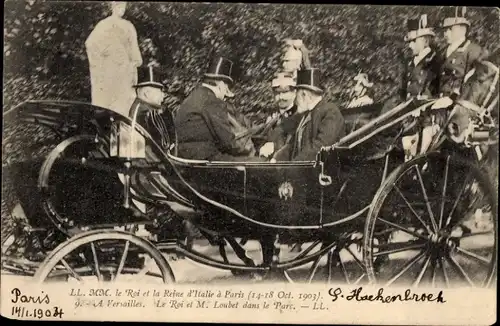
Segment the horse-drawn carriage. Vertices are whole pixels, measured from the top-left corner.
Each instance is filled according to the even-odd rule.
[[[95,278],[112,281],[130,274],[149,275],[164,282],[174,282],[173,271],[164,253],[176,253],[198,263],[238,273],[282,276],[290,281],[305,279],[296,269],[307,266],[305,280],[311,282],[320,278],[330,281],[337,277],[350,283],[450,285],[455,280],[465,281],[469,286],[491,286],[495,279],[497,250],[497,190],[483,166],[488,154],[479,159],[474,148],[485,150],[496,132],[489,115],[471,110],[471,121],[465,144],[451,141],[446,128],[436,135],[429,150],[408,161],[398,146],[402,121],[424,110],[430,111],[436,100],[410,100],[344,137],[337,143],[321,149],[315,160],[299,162],[217,162],[184,159],[176,156],[175,129],[171,134],[169,148],[161,147],[135,120],[86,103],[62,101],[28,101],[4,114],[4,151],[13,153],[24,150],[25,154],[11,155],[13,161],[4,166],[4,181],[9,180],[29,222],[22,230],[37,239],[36,253],[46,253],[31,265],[2,254],[2,268],[33,275],[37,281]],[[184,241],[184,235],[178,235],[172,225],[180,220],[190,220],[213,245],[218,245],[220,258],[206,255]],[[248,256],[238,238],[261,241],[263,261],[259,263]],[[283,244],[302,243],[300,252],[284,258],[280,250]],[[228,243],[241,262],[229,262],[226,251]],[[353,244],[363,249],[361,257],[353,251]],[[137,232],[139,226],[145,226],[146,236]],[[36,126],[23,129],[25,122]],[[115,229],[127,225],[126,231]],[[326,260],[326,268],[319,267]]]

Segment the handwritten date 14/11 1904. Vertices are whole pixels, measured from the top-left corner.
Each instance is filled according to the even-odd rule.
[[[363,287],[359,287],[352,290],[344,295],[344,294],[341,288],[331,288],[327,291],[333,302],[342,299],[349,301],[364,301],[388,303],[409,301],[420,302],[428,302],[445,303],[446,301],[443,297],[443,291],[439,291],[438,293],[416,293],[409,289],[407,289],[402,293],[398,294],[384,295],[384,288],[379,288],[377,294],[369,294],[363,291]]]

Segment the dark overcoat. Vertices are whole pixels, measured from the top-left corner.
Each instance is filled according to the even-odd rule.
[[[275,142],[275,146],[280,148],[275,155],[276,160],[308,161],[314,160],[321,147],[333,145],[345,135],[345,121],[337,105],[330,103],[323,99],[316,106],[313,110],[291,116],[283,121],[272,134],[271,139]]]
[[[243,156],[248,155],[243,147],[239,146],[235,136],[234,128],[229,119],[229,114],[230,110],[226,102],[216,97],[212,90],[204,86],[200,86],[193,91],[184,101],[180,106],[176,113],[175,122],[177,132],[178,146],[178,156],[189,159],[212,160],[232,160],[232,157],[237,160],[241,159],[236,156]]]
[[[476,69],[480,66],[482,61],[488,59],[488,51],[477,44],[466,39],[458,48],[448,55],[446,46],[441,52],[442,61],[439,90],[441,96],[450,96],[455,93],[459,98],[463,94],[469,92],[464,88],[471,84],[465,83],[472,75]]]
[[[430,98],[436,98],[439,93],[440,60],[435,51],[430,50],[416,65],[413,58],[408,62],[404,76],[401,91],[402,100],[406,100],[412,97],[424,96]]]

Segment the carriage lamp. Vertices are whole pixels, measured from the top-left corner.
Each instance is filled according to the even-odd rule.
[[[144,137],[134,128],[124,123],[120,122],[113,123],[110,138],[110,156],[113,157],[127,158],[131,159],[140,158],[146,158],[145,149],[146,145],[146,141]]]

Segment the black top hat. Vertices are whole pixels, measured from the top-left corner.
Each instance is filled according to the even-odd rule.
[[[423,14],[417,19],[409,19],[407,23],[408,32],[405,37],[405,41],[411,41],[419,37],[426,36],[435,36],[434,32],[428,21],[427,15]]]
[[[211,61],[211,62],[206,73],[204,75],[206,77],[223,80],[229,83],[233,83],[234,81],[232,76],[233,72],[233,62],[230,60],[223,57],[218,57]]]
[[[143,67],[138,67],[138,82],[135,86],[136,88],[140,87],[149,86],[164,89],[165,87],[163,83],[164,78],[163,74],[160,69],[152,66]]]
[[[471,23],[467,20],[466,15],[466,7],[450,7],[445,9],[445,17],[441,27],[445,28],[450,27],[456,25],[465,25],[470,27]]]
[[[305,69],[297,71],[297,80],[295,88],[299,89],[301,88],[310,90],[315,92],[322,93],[323,89],[320,86],[320,82],[321,78],[319,68],[311,68],[309,69]]]

